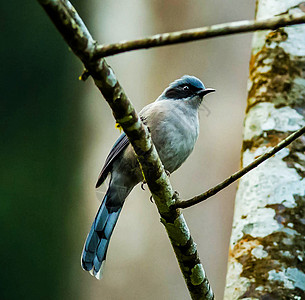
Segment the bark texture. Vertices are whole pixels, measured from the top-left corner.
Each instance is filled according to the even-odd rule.
[[[229,262],[225,294],[225,299],[304,299],[305,283],[305,161],[305,139],[303,135],[292,144],[288,146],[241,179],[237,190],[233,228],[230,244]],[[305,25],[297,25],[276,30],[258,32],[254,34],[250,67],[249,90],[244,130],[242,157],[242,166],[246,166],[258,156],[288,136],[291,132],[299,129],[305,125]],[[293,0],[280,1],[274,0],[259,0],[257,4],[256,19],[263,19],[285,13],[303,14],[304,2]]]
[[[211,197],[234,182],[239,179],[246,174],[268,159],[273,156],[284,148],[288,146],[298,138],[305,133],[305,126],[291,134],[272,148],[269,149],[266,153],[262,154],[257,158],[240,170],[236,172],[226,179],[217,185],[210,189],[204,193],[194,197],[191,199],[182,201],[178,199],[173,206],[175,208],[187,208],[199,203]]]

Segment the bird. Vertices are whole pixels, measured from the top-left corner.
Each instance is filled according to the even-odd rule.
[[[151,137],[166,172],[170,174],[177,170],[185,161],[192,152],[198,137],[199,131],[199,117],[198,110],[202,101],[204,96],[216,90],[212,88],[206,88],[202,82],[194,76],[185,75],[170,84],[154,102],[147,105],[140,111],[139,116],[151,133]],[[82,254],[81,263],[82,268],[90,273],[98,279],[101,279],[107,251],[112,233],[116,224],[126,198],[137,184],[144,180],[134,151],[125,133],[119,136],[106,159],[97,181],[96,188],[100,186],[110,174],[110,179],[108,188],[96,215],[85,243]]]

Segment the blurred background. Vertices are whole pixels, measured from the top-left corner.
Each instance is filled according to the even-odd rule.
[[[1,248],[0,299],[189,299],[186,287],[164,229],[160,222],[156,207],[149,200],[150,193],[137,186],[127,200],[111,241],[103,280],[98,281],[80,268],[80,260],[83,244],[99,205],[94,186],[108,152],[119,135],[110,109],[90,79],[85,83],[77,80],[83,69],[81,63],[71,52],[45,13],[36,1],[20,1],[17,10],[14,1],[0,1],[2,36],[1,61],[1,137],[0,208]],[[246,87],[252,34],[230,36],[123,54],[107,59],[137,110],[155,100],[169,83],[185,74],[195,75],[201,79],[207,87],[214,87],[217,92],[206,97],[200,113],[201,122],[199,139],[191,157],[170,179],[174,188],[186,199],[203,192],[221,181],[239,168],[243,117],[246,104]],[[225,22],[254,18],[255,1],[245,0],[224,1],[142,0],[98,0],[82,1],[72,1],[94,37],[102,44],[137,38],[157,33],[180,30]],[[188,209],[184,213],[217,299],[222,300],[236,185],[232,185],[206,202]]]

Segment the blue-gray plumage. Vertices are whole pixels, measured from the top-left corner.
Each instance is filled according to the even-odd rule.
[[[171,173],[178,169],[191,153],[193,149],[199,133],[199,126],[198,109],[202,101],[203,96],[216,90],[210,88],[206,88],[200,80],[193,76],[186,75],[170,84],[158,98],[156,101],[143,108],[139,114],[144,123],[149,127],[152,138],[165,169]],[[120,213],[125,200],[135,185],[144,180],[143,179],[134,151],[125,134],[122,134],[112,148],[106,160],[97,182],[96,187],[100,187],[110,172],[110,183],[104,198],[93,223],[84,246],[82,257],[82,265],[83,269],[91,272],[96,278],[100,279],[102,272],[102,265],[105,260],[110,238]]]

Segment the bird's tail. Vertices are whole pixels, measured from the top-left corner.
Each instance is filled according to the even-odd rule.
[[[108,190],[99,209],[86,240],[83,251],[82,256],[81,264],[83,269],[89,272],[98,279],[101,279],[102,275],[102,270],[105,260],[110,238],[117,221],[123,205],[123,203],[118,207],[107,207],[106,205],[109,201],[109,190]]]

